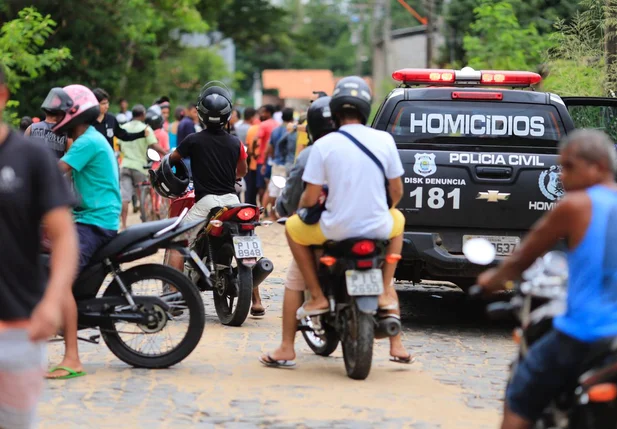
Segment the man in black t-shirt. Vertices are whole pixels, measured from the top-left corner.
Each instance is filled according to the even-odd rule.
[[[95,129],[101,133],[107,140],[113,149],[113,138],[114,136],[123,141],[128,142],[149,136],[149,130],[145,130],[137,133],[130,133],[121,127],[120,126],[115,116],[108,113],[109,105],[109,94],[101,88],[97,88],[92,91],[99,102],[101,112],[97,120],[93,125]]]
[[[213,208],[226,206],[240,203],[235,188],[236,180],[245,176],[248,169],[246,152],[244,146],[236,136],[232,136],[224,129],[230,117],[232,110],[230,96],[227,91],[219,87],[210,87],[201,94],[198,102],[197,109],[200,120],[205,129],[197,133],[191,134],[182,140],[170,158],[171,164],[178,164],[185,158],[191,158],[192,175],[195,192],[195,203],[185,218],[184,222],[206,219]],[[173,252],[170,261],[170,265],[182,271],[183,267],[183,258],[178,252]],[[253,309],[261,315],[264,310],[256,288],[253,297]],[[193,241],[199,231],[194,228],[189,234],[189,241]]]
[[[62,309],[66,296],[72,293],[71,286],[76,273],[78,257],[76,233],[69,207],[73,204],[73,198],[52,154],[44,147],[10,130],[6,124],[0,122],[0,406],[0,427],[31,427],[35,418],[36,404],[42,388],[45,359],[45,341],[59,330],[62,319]],[[39,256],[41,223],[51,243],[51,268],[46,286]],[[0,118],[9,96],[0,65]]]

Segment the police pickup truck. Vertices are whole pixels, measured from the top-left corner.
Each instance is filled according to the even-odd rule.
[[[501,258],[512,253],[532,224],[563,196],[557,152],[559,139],[577,127],[607,128],[616,123],[617,100],[598,98],[562,98],[557,95],[533,90],[542,78],[536,73],[508,71],[476,71],[468,67],[461,70],[407,69],[394,72],[392,77],[401,83],[400,87],[392,91],[378,110],[372,126],[388,132],[394,137],[405,169],[403,198],[399,205],[406,218],[403,257],[396,274],[396,279],[418,282],[422,279],[453,282],[464,289],[472,284],[482,268],[467,262],[462,253],[462,245],[473,237],[486,237],[495,247]]]

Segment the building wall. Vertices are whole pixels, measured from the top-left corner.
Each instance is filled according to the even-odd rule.
[[[393,31],[390,43],[390,52],[388,58],[388,71],[386,68],[384,57],[383,43],[378,44],[374,50],[373,71],[373,80],[377,92],[381,93],[385,82],[392,82],[391,75],[395,70],[403,68],[427,68],[426,44],[427,45],[426,29],[425,25],[411,28]],[[442,35],[437,30],[434,34],[433,56],[434,60],[439,54],[439,50],[445,41]]]

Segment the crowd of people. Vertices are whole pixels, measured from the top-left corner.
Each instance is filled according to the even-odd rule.
[[[172,166],[192,168],[196,199],[184,222],[206,218],[214,206],[239,203],[236,182],[245,177],[244,201],[266,207],[271,217],[287,216],[286,235],[294,259],[286,274],[281,347],[258,358],[268,367],[287,368],[295,366],[294,342],[298,320],[327,312],[329,304],[320,289],[311,247],[359,236],[369,239],[389,239],[388,254],[401,255],[405,218],[396,208],[403,194],[403,167],[392,135],[366,126],[371,109],[370,88],[358,76],[340,79],[331,97],[321,95],[308,110],[306,129],[290,109],[279,110],[269,104],[256,109],[234,110],[230,92],[214,85],[201,93],[196,104],[174,110],[174,122],[170,123],[171,101],[164,96],[149,108],[137,104],[130,110],[123,99],[117,117],[108,113],[110,96],[103,90],[76,85],[52,89],[43,102],[44,121],[23,121],[23,137],[0,122],[0,287],[0,427],[30,427],[42,385],[43,342],[62,328],[66,346],[64,359],[45,374],[48,379],[67,379],[85,375],[77,348],[77,308],[70,288],[77,272],[87,265],[94,252],[126,226],[127,211],[136,185],[143,180],[148,148],[158,151]],[[598,131],[580,131],[569,136],[560,146],[563,185],[569,193],[535,225],[516,252],[499,266],[482,274],[477,281],[486,291],[501,289],[562,238],[568,240],[570,280],[567,311],[555,321],[554,333],[532,346],[527,358],[520,362],[507,390],[503,429],[529,428],[548,402],[574,378],[591,345],[600,339],[617,335],[617,302],[613,235],[610,226],[617,213],[617,153],[609,137]],[[383,269],[384,292],[379,298],[379,314],[399,316],[400,312],[393,280],[398,258],[385,262]],[[48,279],[44,280],[38,257],[41,225],[48,239],[51,255]],[[391,361],[409,365],[413,360],[398,335],[389,339]],[[327,204],[316,223],[297,213],[318,205],[327,184]],[[9,98],[5,77],[0,67],[0,116]],[[283,191],[272,185],[272,176],[286,176],[289,180]],[[253,303],[254,314],[264,310],[257,294]],[[182,260],[172,256],[169,264],[181,268]],[[72,193],[63,174],[72,177]],[[310,291],[310,298],[304,302],[304,289]],[[306,152],[302,135],[306,131]]]

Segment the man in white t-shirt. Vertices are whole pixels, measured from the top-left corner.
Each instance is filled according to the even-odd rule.
[[[324,136],[314,144],[302,178],[307,184],[298,207],[313,207],[318,201],[324,184],[328,185],[326,208],[317,224],[307,225],[295,214],[285,224],[290,247],[312,297],[297,312],[298,319],[325,313],[329,310],[329,304],[320,287],[310,246],[323,244],[328,240],[340,241],[356,237],[372,239],[390,239],[387,253],[401,255],[405,220],[403,214],[394,208],[403,196],[402,178],[404,171],[395,143],[391,135],[365,126],[371,107],[370,89],[360,77],[348,77],[338,82],[332,97],[330,108],[340,131]],[[398,299],[392,282],[397,264],[385,262],[383,270],[384,292],[379,298],[379,310],[383,312],[393,311],[398,314]],[[391,355],[397,362],[410,363],[412,357],[406,353],[400,337],[391,344]],[[345,134],[360,141],[384,166],[386,180],[380,167]],[[392,207],[387,206],[387,190],[392,201]]]

